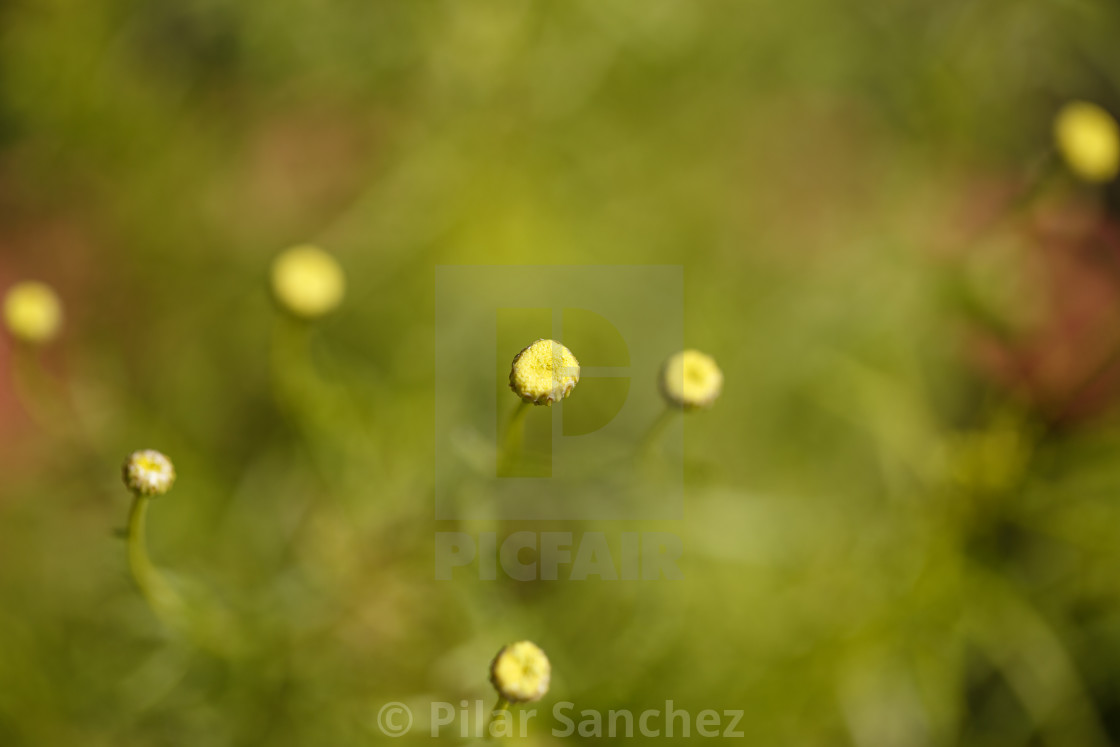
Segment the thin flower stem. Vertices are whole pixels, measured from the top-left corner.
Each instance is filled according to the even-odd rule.
[[[181,599],[167,580],[151,561],[147,551],[146,536],[146,514],[151,499],[147,496],[135,494],[131,508],[128,529],[128,554],[130,569],[138,587],[153,611],[161,618],[167,620],[168,615],[176,614],[181,604]]]
[[[486,736],[492,740],[493,736],[492,728],[499,714],[505,711],[509,710],[511,703],[504,697],[500,695],[492,711],[487,725]]]
[[[280,413],[294,426],[311,469],[325,488],[329,488],[336,473],[330,466],[330,455],[323,444],[329,444],[328,431],[330,426],[323,414],[330,412],[333,405],[332,394],[319,376],[312,358],[312,324],[279,310],[274,317],[271,350],[271,372],[274,401]]]
[[[50,377],[44,367],[38,349],[24,344],[17,344],[12,354],[12,374],[15,392],[21,403],[36,424],[45,431],[57,435],[64,435],[65,425],[72,419],[65,415],[60,388]]]
[[[278,312],[274,320],[271,351],[273,390],[278,404],[285,415],[298,419],[303,413],[299,406],[308,393],[309,383],[313,378],[313,371],[310,362],[310,326],[307,322],[293,318],[287,314]]]

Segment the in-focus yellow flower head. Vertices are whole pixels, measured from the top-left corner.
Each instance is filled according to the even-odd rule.
[[[519,352],[513,361],[510,376],[510,387],[520,398],[538,405],[550,405],[567,397],[578,383],[580,375],[580,365],[570,350],[557,341],[540,339]]]
[[[698,351],[689,349],[677,353],[670,357],[663,367],[660,384],[663,396],[673,405],[685,409],[692,409],[711,406],[721,393],[723,381],[722,372],[712,357]]]
[[[1054,125],[1054,135],[1057,147],[1068,166],[1078,177],[1091,182],[1106,182],[1115,178],[1120,168],[1120,128],[1111,114],[1098,105],[1083,101],[1072,101],[1063,106],[1056,117]]]
[[[271,282],[274,295],[280,305],[293,314],[306,319],[315,319],[333,311],[341,302],[345,294],[345,275],[340,265],[332,256],[315,246],[303,245],[284,250],[272,263]]]
[[[146,496],[162,495],[168,492],[172,486],[176,477],[173,465],[168,457],[157,451],[148,449],[134,452],[126,459],[123,468],[123,478],[126,486],[135,494]]]
[[[550,662],[544,652],[534,643],[527,641],[521,641],[503,647],[498,653],[491,665],[491,681],[501,697],[512,703],[539,701],[548,691],[550,682],[551,670]]]
[[[26,281],[17,284],[10,289],[5,296],[3,306],[4,321],[11,334],[16,338],[28,343],[43,344],[57,336],[62,324],[62,307],[59,298],[49,286],[39,282]]]

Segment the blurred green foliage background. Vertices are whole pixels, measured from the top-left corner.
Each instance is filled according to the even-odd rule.
[[[755,745],[1103,745],[1120,741],[1120,421],[1113,406],[1120,388],[1120,234],[1118,188],[1078,185],[1052,155],[1051,119],[1062,102],[1081,97],[1120,112],[1120,7],[1105,0],[754,3],[717,0],[436,1],[10,0],[0,10],[0,288],[30,276],[52,284],[66,305],[65,334],[35,357],[0,343],[0,745],[350,745],[382,742],[375,716],[386,701],[405,701],[420,715],[408,742],[426,740],[426,703],[492,697],[486,666],[501,644],[528,637],[549,652],[555,674],[530,741],[551,744],[549,707],[564,699],[584,708],[744,709],[744,743]],[[684,538],[683,581],[434,581],[433,533],[472,527],[433,521],[433,270],[451,264],[663,263],[684,266],[686,343],[716,356],[727,380],[721,400],[685,421],[685,519],[675,523],[568,522],[533,527],[575,532],[670,531]],[[211,594],[238,644],[207,646],[161,624],[131,584],[120,537],[130,500],[118,477],[124,455],[151,446],[172,456],[179,483],[153,505],[149,537],[155,562]],[[334,316],[295,331],[268,297],[268,264],[282,248],[310,241],[329,249],[347,270],[348,298]]]

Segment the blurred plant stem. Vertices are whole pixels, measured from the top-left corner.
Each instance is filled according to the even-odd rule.
[[[150,497],[137,494],[133,497],[128,526],[128,550],[129,564],[134,580],[154,613],[164,622],[170,624],[177,623],[183,612],[183,600],[159,570],[152,563],[148,554],[146,539],[146,518]]]
[[[1059,636],[1040,613],[1005,579],[982,567],[974,566],[969,575],[975,591],[971,598],[984,601],[980,611],[971,618],[971,637],[1003,676],[1033,721],[1043,742],[1059,747],[1075,743],[1084,747],[1103,747],[1110,743],[1093,703]]]
[[[310,358],[310,324],[279,312],[275,316],[272,339],[271,356],[274,394],[282,411],[290,416],[298,417],[303,415],[302,404],[311,387],[314,373]]]
[[[521,451],[524,438],[524,425],[527,414],[532,405],[527,400],[520,400],[518,405],[511,415],[507,425],[503,442],[503,446],[499,455],[498,470],[498,475],[508,475],[516,463]]]
[[[274,398],[279,411],[293,423],[312,466],[320,481],[325,485],[331,484],[330,456],[327,452],[334,431],[331,417],[335,409],[335,398],[318,376],[311,354],[312,324],[278,311],[273,326],[271,361]]]
[[[146,519],[151,497],[134,494],[128,524],[128,554],[130,569],[137,585],[153,613],[169,629],[184,636],[189,642],[200,648],[225,657],[235,657],[245,652],[247,640],[243,634],[243,628],[216,596],[210,588],[189,578],[175,577],[174,582],[151,562],[147,549],[146,534]]]
[[[496,741],[493,736],[492,728],[499,715],[509,710],[511,705],[509,701],[504,697],[499,695],[488,721],[487,728],[487,737],[486,741]],[[522,404],[528,404],[524,402]]]
[[[54,436],[67,436],[69,429],[65,426],[70,420],[66,415],[66,409],[60,385],[52,379],[45,369],[37,348],[22,344],[16,344],[13,351],[12,370],[14,389],[19,400],[34,422],[45,432]]]
[[[106,443],[88,424],[78,403],[72,396],[71,390],[49,372],[43,362],[40,348],[17,342],[12,352],[12,385],[17,399],[37,428],[46,436],[71,448],[68,458],[75,459],[81,457],[87,458],[91,465],[100,465],[105,457]]]

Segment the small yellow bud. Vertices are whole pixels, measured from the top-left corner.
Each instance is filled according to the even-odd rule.
[[[148,449],[134,452],[126,459],[123,468],[123,478],[126,486],[135,494],[146,496],[162,495],[168,492],[172,486],[176,477],[173,465],[168,457],[157,451]]]
[[[519,352],[513,361],[510,376],[510,387],[520,398],[538,405],[550,405],[567,397],[579,381],[580,365],[570,350],[560,343],[553,340],[539,339]]]
[[[286,250],[274,260],[271,273],[272,288],[277,301],[292,314],[307,319],[318,318],[334,310],[341,302],[345,294],[345,276],[341,267],[333,257],[317,247],[304,245]]]
[[[1057,147],[1070,169],[1079,177],[1089,182],[1107,182],[1114,178],[1120,168],[1120,128],[1111,114],[1096,104],[1083,101],[1072,101],[1063,106],[1056,117],[1054,125],[1054,135]]]
[[[661,390],[664,397],[673,405],[687,410],[703,407],[710,407],[722,392],[723,374],[713,358],[701,352],[692,349],[679,352],[670,357],[663,368],[661,378]]]
[[[17,284],[10,289],[4,298],[3,313],[5,323],[13,336],[27,343],[40,344],[48,342],[58,334],[62,323],[62,308],[58,297],[50,287],[42,283],[30,281],[26,281]]]
[[[502,647],[491,664],[491,681],[501,697],[512,703],[539,701],[548,691],[550,682],[551,670],[550,662],[544,652],[534,643],[527,641],[522,641]]]

